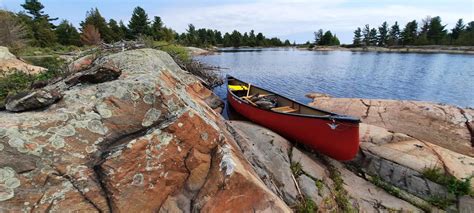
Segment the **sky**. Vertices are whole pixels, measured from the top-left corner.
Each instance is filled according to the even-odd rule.
[[[261,32],[268,37],[275,36],[299,43],[314,39],[313,32],[319,29],[330,30],[338,36],[342,43],[351,43],[354,29],[368,24],[372,27],[377,27],[386,20],[391,26],[397,20],[402,27],[408,22],[415,19],[419,21],[427,16],[440,16],[450,30],[459,18],[463,18],[465,23],[474,20],[474,0],[331,0],[327,1],[319,0],[185,0],[75,0],[40,0],[45,7],[45,12],[51,16],[69,20],[76,26],[85,18],[86,11],[96,7],[106,19],[122,20],[127,24],[134,7],[140,6],[146,10],[151,20],[155,16],[160,16],[166,25],[180,33],[185,31],[188,24],[192,23],[198,28],[208,28],[215,29],[225,32],[230,32],[235,29],[244,32],[253,29],[257,32]],[[0,0],[0,8],[17,12],[22,10],[21,5],[24,0]]]

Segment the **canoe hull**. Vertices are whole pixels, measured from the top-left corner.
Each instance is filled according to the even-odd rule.
[[[228,90],[227,95],[228,101],[234,110],[248,119],[258,124],[266,127],[274,131],[288,139],[305,145],[337,160],[344,161],[353,159],[357,153],[359,148],[359,124],[352,122],[346,122],[338,120],[333,120],[279,113],[263,109],[253,106],[233,95]]]

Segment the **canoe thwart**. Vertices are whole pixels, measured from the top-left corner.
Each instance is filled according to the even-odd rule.
[[[282,107],[277,107],[270,109],[273,111],[279,112],[288,113],[296,112],[297,110],[293,108],[292,108],[289,106],[284,106]]]

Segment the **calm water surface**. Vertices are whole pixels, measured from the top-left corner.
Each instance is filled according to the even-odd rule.
[[[365,53],[360,53],[345,51],[330,51],[326,52],[297,50],[292,48],[280,49],[242,49],[236,50],[228,49],[216,55],[198,57],[198,60],[217,66],[224,67],[222,74],[230,74],[237,78],[279,93],[304,103],[308,103],[311,99],[305,98],[305,94],[312,92],[326,93],[336,97],[363,98],[371,98],[430,101],[455,105],[465,107],[474,107],[474,56],[450,54],[380,53],[371,52]],[[225,98],[226,93],[225,86],[221,86],[214,90],[220,97]]]

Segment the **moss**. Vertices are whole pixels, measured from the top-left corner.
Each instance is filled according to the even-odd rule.
[[[453,194],[457,196],[470,195],[472,194],[471,188],[471,184],[470,182],[472,177],[466,178],[462,178],[464,179],[460,180],[451,175],[446,174],[442,172],[440,168],[426,168],[422,173],[423,177],[441,185],[445,186],[448,190],[448,192]]]
[[[428,199],[428,202],[433,205],[442,209],[446,209],[449,206],[454,204],[454,200],[453,200],[438,196],[433,196]]]
[[[316,179],[315,182],[315,184],[318,189],[318,194],[322,195],[320,194],[323,192],[324,188],[324,184],[322,180]]]
[[[396,197],[400,198],[401,196],[401,191],[397,188],[391,185],[386,183],[379,178],[381,177],[376,176],[369,179],[370,181],[371,182],[378,187],[383,189],[390,194]]]
[[[14,94],[25,91],[29,89],[31,84],[34,80],[35,76],[31,75],[18,71],[14,71],[14,72],[6,76],[0,77],[0,102],[3,102],[8,95],[10,94]]]

